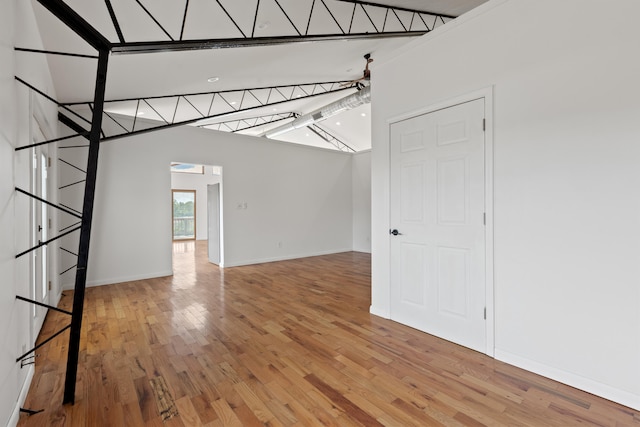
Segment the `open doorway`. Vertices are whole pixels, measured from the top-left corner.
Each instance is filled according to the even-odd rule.
[[[180,253],[200,247],[208,252],[208,260],[216,265],[223,266],[224,254],[223,248],[222,183],[222,168],[217,166],[172,162],[170,168],[171,172],[172,216],[173,253]]]

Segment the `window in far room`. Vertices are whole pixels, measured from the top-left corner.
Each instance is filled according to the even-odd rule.
[[[195,216],[196,208],[196,190],[172,190],[172,199],[173,207],[172,211],[173,223],[173,240],[195,240],[196,236],[196,220]]]

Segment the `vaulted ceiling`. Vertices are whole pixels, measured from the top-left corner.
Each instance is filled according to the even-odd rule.
[[[121,134],[151,126],[185,122],[210,128],[256,135],[356,91],[348,82],[362,77],[366,62],[363,55],[370,53],[374,61],[371,65],[375,73],[375,63],[415,37],[430,31],[487,0],[381,0],[374,3],[339,0],[66,0],[71,8],[112,43],[106,92],[107,102],[105,109],[110,121],[122,116],[137,117],[137,129],[124,124]],[[370,105],[365,105],[318,123],[326,133],[324,139],[306,127],[280,136],[280,140],[337,149],[341,142],[356,151],[370,148]],[[79,114],[88,117],[94,90],[96,59],[47,54],[58,99]],[[44,44],[46,50],[93,56],[96,51],[63,24],[37,1],[32,0]]]

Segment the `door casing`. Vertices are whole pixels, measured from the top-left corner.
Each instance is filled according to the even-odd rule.
[[[408,119],[479,99],[484,99],[485,107],[485,156],[484,160],[485,180],[485,186],[484,191],[486,216],[485,239],[485,270],[486,334],[486,354],[494,358],[495,352],[495,333],[494,246],[494,180],[493,173],[494,163],[493,159],[494,145],[494,134],[493,130],[494,114],[493,87],[487,87],[478,90],[436,102],[425,107],[413,110],[401,115],[395,116],[387,120],[387,127],[389,134],[389,140],[391,140],[391,125]],[[389,301],[391,301],[392,286],[389,286]],[[391,229],[393,225],[389,223],[386,228]],[[391,161],[390,151],[387,158]],[[389,173],[391,173],[391,165],[389,165]],[[386,178],[390,183],[390,175]],[[392,280],[390,274],[388,281]],[[388,243],[390,249],[390,239]]]

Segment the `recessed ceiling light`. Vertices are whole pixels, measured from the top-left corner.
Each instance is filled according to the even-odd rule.
[[[141,116],[145,114],[145,112],[141,111],[140,111],[136,113],[138,114],[136,115]]]
[[[264,22],[260,22],[257,26],[257,28],[263,30],[269,27],[270,26],[270,22],[268,21],[262,21]]]
[[[366,117],[366,113],[361,113],[362,118],[363,117]]]
[[[207,79],[207,82],[212,83],[219,81],[219,77],[211,77]]]
[[[306,133],[305,136],[308,137],[309,137],[309,133]]]
[[[235,101],[230,102],[231,105],[235,105],[238,103]]]
[[[336,125],[340,126],[341,124],[341,122],[336,122]]]

